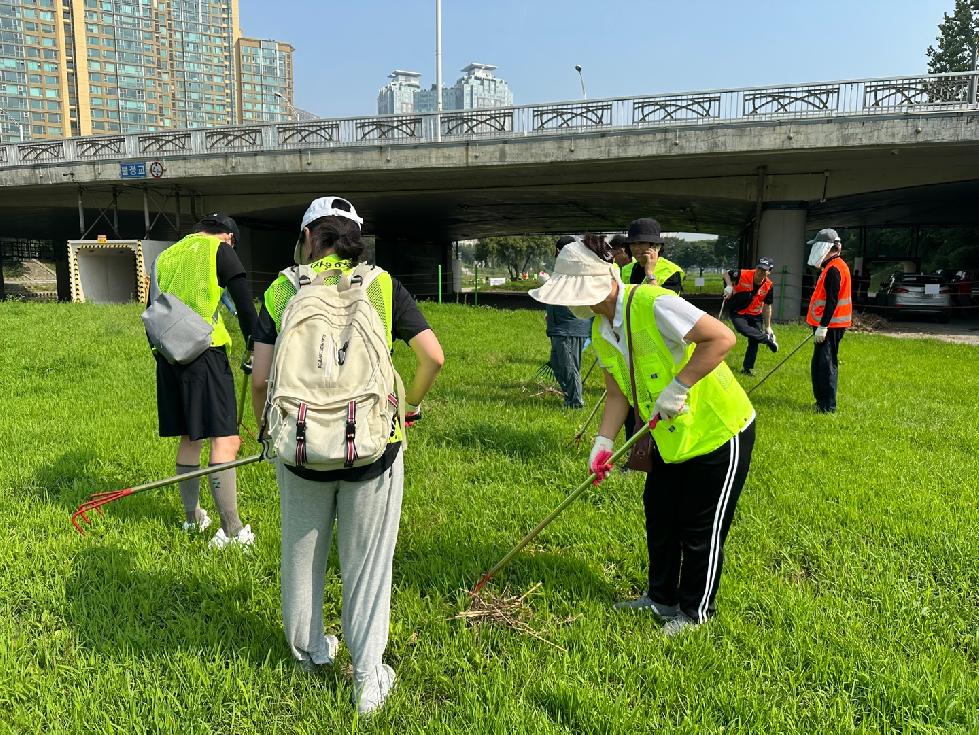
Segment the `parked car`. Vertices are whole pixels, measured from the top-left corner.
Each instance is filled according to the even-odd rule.
[[[905,313],[916,313],[933,314],[943,321],[948,321],[952,312],[952,296],[953,288],[941,274],[897,273],[891,277],[890,282],[878,290],[877,297],[878,304],[887,307],[885,314],[894,315]]]

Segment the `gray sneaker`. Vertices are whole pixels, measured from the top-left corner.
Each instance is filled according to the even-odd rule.
[[[314,660],[312,657],[298,660],[297,665],[306,673],[315,675],[321,672],[324,668],[331,667],[334,663],[340,643],[335,635],[326,635],[325,638],[327,649],[325,656],[319,655],[320,661]]]
[[[385,664],[380,664],[372,671],[365,675],[355,675],[352,697],[360,715],[369,716],[381,708],[394,688],[396,676],[392,668]]]
[[[668,620],[663,627],[662,631],[665,636],[672,637],[677,635],[685,631],[698,627],[702,623],[699,623],[679,610],[676,615]]]
[[[636,599],[618,602],[614,604],[614,609],[621,610],[628,610],[649,611],[659,618],[664,620],[668,620],[681,613],[676,605],[666,605],[654,602],[646,594]]]

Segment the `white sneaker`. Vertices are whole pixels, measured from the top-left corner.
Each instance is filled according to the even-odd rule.
[[[245,526],[234,536],[229,538],[221,527],[208,544],[209,547],[215,549],[223,549],[230,545],[238,545],[247,548],[253,546],[255,539],[255,534],[251,531],[250,524]]]
[[[339,642],[336,636],[332,635],[325,635],[327,650],[325,656],[319,656],[324,660],[318,661],[311,657],[304,659],[298,660],[297,663],[301,669],[310,674],[318,674],[323,668],[333,666],[339,646]]]
[[[396,676],[392,668],[385,664],[380,664],[369,674],[362,676],[355,676],[352,696],[360,715],[368,716],[380,709],[394,688]]]
[[[672,637],[677,635],[685,631],[698,627],[702,623],[699,623],[681,611],[675,616],[669,619],[662,628],[662,631],[665,636]]]
[[[674,605],[666,605],[654,602],[646,595],[633,600],[628,600],[615,603],[614,609],[621,610],[628,610],[649,611],[659,618],[666,620],[671,619],[680,613],[678,606]]]
[[[204,509],[200,509],[200,520],[196,522],[184,522],[182,525],[182,530],[187,533],[203,532],[206,529],[211,525],[211,520],[210,518]]]

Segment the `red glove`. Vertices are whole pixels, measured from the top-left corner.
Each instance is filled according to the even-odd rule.
[[[608,476],[612,469],[612,465],[610,460],[613,455],[612,448],[613,444],[612,440],[600,435],[596,437],[591,454],[589,464],[589,468],[596,476],[594,483],[596,486]]]

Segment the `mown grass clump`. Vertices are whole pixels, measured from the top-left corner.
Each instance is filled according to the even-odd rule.
[[[400,676],[397,694],[370,724],[353,722],[344,654],[327,677],[310,678],[293,667],[281,635],[278,601],[277,489],[269,466],[252,465],[239,472],[242,517],[258,534],[252,553],[209,553],[205,539],[182,536],[176,487],[114,503],[84,539],[73,532],[67,517],[84,496],[173,474],[173,442],[156,438],[154,373],[135,307],[1,304],[0,309],[0,483],[6,527],[0,550],[0,732],[304,733],[361,730],[422,732],[967,732],[979,731],[979,530],[976,348],[855,333],[843,340],[839,414],[819,417],[811,411],[807,346],[753,396],[759,423],[755,458],[730,538],[717,620],[690,635],[664,640],[652,618],[612,611],[613,601],[642,591],[645,571],[640,477],[617,474],[569,509],[492,582],[486,593],[520,624],[471,624],[468,588],[583,478],[590,441],[569,444],[585,414],[561,410],[558,396],[524,389],[548,354],[541,313],[424,305],[446,348],[447,366],[411,436],[404,513],[397,556],[389,660]],[[339,630],[340,581],[334,564],[327,578],[326,618]],[[805,338],[802,327],[778,328],[785,351]],[[602,393],[597,371],[585,391],[589,405]],[[395,359],[409,377],[410,352],[400,344]],[[761,374],[781,357],[763,353],[757,366]],[[728,360],[737,367],[743,345]]]

